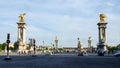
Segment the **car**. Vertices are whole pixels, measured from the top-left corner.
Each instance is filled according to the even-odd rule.
[[[52,52],[48,51],[44,54],[47,55],[52,55]]]
[[[87,56],[88,55],[87,52],[83,51],[81,52],[80,53],[79,51],[78,56]]]
[[[114,56],[118,57],[119,55],[120,57],[120,51],[116,53],[114,53]]]

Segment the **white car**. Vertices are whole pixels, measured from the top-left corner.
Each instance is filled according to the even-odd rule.
[[[114,56],[120,56],[120,51],[116,53],[115,52]]]
[[[48,51],[46,51],[45,55],[52,55],[52,52]]]

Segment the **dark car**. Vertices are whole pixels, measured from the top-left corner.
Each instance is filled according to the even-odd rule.
[[[83,51],[84,52],[80,52],[79,51],[78,56],[87,56],[88,55],[87,52]]]

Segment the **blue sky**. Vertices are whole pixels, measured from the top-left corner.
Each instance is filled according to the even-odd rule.
[[[31,38],[35,38],[37,42],[36,43],[37,45],[41,45],[43,44],[42,41],[46,42],[45,43],[45,45],[51,45],[51,43],[54,43],[55,36],[58,36],[59,40],[59,47],[77,47],[77,38],[79,37],[83,45],[83,47],[87,47],[88,43],[87,42],[89,36],[92,36],[92,45],[95,47],[98,41],[98,28],[97,24],[99,21],[99,14],[102,13],[106,14],[107,15],[106,22],[108,22],[107,27],[107,41],[108,45],[116,45],[120,43],[120,32],[119,28],[120,24],[120,0],[0,0],[0,43],[2,43],[6,41],[6,34],[9,33],[11,34],[11,42],[15,42],[17,39],[17,22],[19,21],[19,17],[18,16],[22,13],[26,13],[25,21],[27,25],[27,32],[26,40],[27,38],[27,43],[29,42],[28,39]]]

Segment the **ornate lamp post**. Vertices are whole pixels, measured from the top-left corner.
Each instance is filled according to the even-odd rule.
[[[78,52],[82,52],[83,51],[83,47],[81,42],[78,36]]]
[[[103,14],[100,14],[100,22],[96,25],[98,25],[98,31],[99,39],[99,43],[97,44],[98,54],[100,56],[104,56],[105,51],[107,51],[107,47],[106,38],[106,26],[107,24],[104,19],[107,17]]]
[[[17,22],[18,26],[18,50],[19,52],[24,54],[26,49],[26,29],[25,16],[26,14],[24,12],[22,15],[21,13],[19,17],[20,19],[18,23]]]
[[[84,56],[84,50],[81,42],[78,36],[78,56]]]
[[[9,56],[9,48],[10,38],[10,34],[8,32],[7,37],[7,41],[6,39],[7,45],[7,57],[3,60],[11,60],[11,58]]]
[[[92,40],[91,36],[89,36],[88,41],[88,49],[91,53],[92,49],[92,45],[91,47]]]
[[[58,51],[58,37],[56,35],[55,40],[55,47],[56,45],[55,50],[57,53]]]

